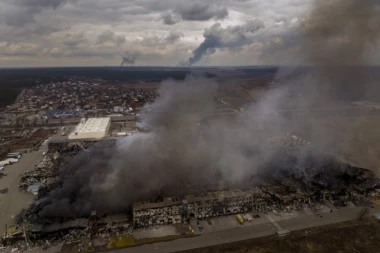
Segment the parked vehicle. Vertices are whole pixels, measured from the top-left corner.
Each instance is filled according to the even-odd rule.
[[[245,213],[244,218],[245,220],[249,222],[250,222],[254,219],[250,216],[252,215],[246,214]]]
[[[14,158],[9,158],[7,159],[9,162],[9,164],[16,163],[19,161],[18,159]]]
[[[236,218],[241,225],[245,224],[244,223],[244,220],[242,216],[239,214],[235,216],[237,217]]]
[[[22,156],[23,155],[19,152],[15,152],[17,153],[9,153],[7,156],[7,158],[11,158],[20,159]]]
[[[20,152],[13,152],[11,153],[7,154],[9,155],[22,155],[22,153]]]
[[[10,161],[8,160],[3,160],[5,161],[0,161],[0,166],[4,167],[5,166],[10,164]]]

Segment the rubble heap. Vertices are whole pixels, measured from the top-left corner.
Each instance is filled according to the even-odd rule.
[[[164,196],[164,191],[153,201],[136,202],[131,207],[131,212],[127,216],[127,209],[117,214],[103,213],[98,215],[95,211],[90,214],[85,214],[80,217],[71,218],[70,214],[66,217],[39,217],[41,198],[44,194],[60,186],[58,168],[65,168],[67,160],[83,151],[90,153],[92,143],[78,142],[52,143],[50,150],[41,163],[33,169],[25,173],[21,179],[20,188],[25,190],[34,185],[40,185],[43,190],[39,190],[37,201],[27,210],[18,217],[19,225],[7,231],[3,238],[3,243],[15,245],[21,249],[25,244],[44,247],[54,244],[80,242],[96,237],[101,241],[108,241],[111,236],[131,233],[133,228],[157,226],[163,224],[186,223],[193,219],[207,219],[211,217],[250,212],[287,211],[297,211],[302,212],[306,207],[318,214],[324,205],[345,206],[351,201],[356,205],[369,206],[380,202],[380,179],[371,171],[341,163],[331,157],[311,155],[302,157],[302,163],[297,157],[297,146],[309,146],[308,142],[297,136],[288,135],[284,138],[287,148],[280,147],[276,161],[259,171],[255,178],[249,178],[245,181],[233,186],[227,185],[223,190],[210,185],[207,190],[182,185],[182,191],[177,191],[178,196]],[[279,141],[274,138],[274,142]]]
[[[43,249],[55,245],[78,243],[90,241],[98,242],[100,246],[106,244],[112,236],[129,235],[133,232],[127,215],[111,215],[99,218],[94,210],[90,216],[91,217],[72,220],[61,223],[59,222],[47,225],[32,224],[25,221],[20,224],[15,226],[7,227],[5,232],[1,239],[2,243],[5,248],[9,246],[13,248],[17,248],[22,251],[28,248],[38,247]]]
[[[49,153],[45,155],[41,163],[34,168],[24,173],[20,180],[19,188],[22,190],[27,190],[31,188],[29,187],[35,186],[39,186],[40,189],[48,188],[50,186],[55,182],[58,175],[57,167],[58,161],[61,155],[57,152],[53,154]]]

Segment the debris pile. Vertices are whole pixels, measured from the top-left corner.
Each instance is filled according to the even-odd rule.
[[[309,142],[295,135],[289,135],[282,137],[274,137],[270,140],[277,146],[278,142],[282,143],[279,148],[277,159],[257,174],[256,178],[250,178],[240,184],[239,189],[228,186],[221,189],[212,186],[206,189],[183,185],[183,191],[176,196],[165,196],[164,191],[152,202],[137,202],[132,205],[132,212],[125,210],[115,214],[94,212],[75,217],[69,215],[62,217],[40,217],[42,198],[45,194],[59,187],[62,182],[59,176],[59,168],[68,168],[66,163],[80,152],[90,158],[93,151],[90,147],[94,143],[80,142],[73,142],[51,143],[49,151],[39,165],[24,174],[21,179],[20,188],[24,190],[35,189],[36,185],[40,186],[37,191],[38,195],[37,199],[30,207],[17,217],[18,225],[15,229],[9,231],[2,237],[4,245],[11,245],[20,249],[33,246],[45,248],[50,246],[69,243],[80,244],[91,242],[94,246],[103,245],[111,240],[113,236],[130,235],[135,227],[151,227],[164,224],[187,223],[193,219],[208,219],[215,216],[219,216],[251,212],[303,212],[306,207],[318,216],[325,211],[325,206],[345,206],[351,202],[356,205],[363,206],[370,206],[380,201],[380,181],[371,171],[341,163],[331,157],[312,155],[303,157],[302,163],[296,156],[298,146],[309,146]],[[113,141],[109,145],[115,145]]]
[[[103,246],[109,242],[112,236],[127,235],[131,235],[133,229],[128,219],[127,215],[111,215],[100,218],[96,216],[96,212],[94,211],[89,218],[83,218],[67,221],[62,223],[58,222],[44,225],[28,223],[28,221],[24,221],[18,225],[9,227],[7,227],[5,232],[1,239],[4,248],[10,247],[22,251],[28,248],[38,247],[44,249],[57,245],[78,243],[78,245],[87,242],[94,242],[94,246]]]
[[[299,171],[290,169],[286,166],[268,175],[262,175],[260,182],[256,186],[249,189],[217,191],[195,195],[188,195],[183,198],[173,197],[162,198],[157,202],[136,202],[133,206],[134,227],[148,227],[166,224],[172,224],[189,221],[191,219],[206,219],[213,217],[240,213],[278,211],[291,213],[295,211],[302,212],[307,208],[315,214],[320,215],[326,205],[335,207],[346,206],[350,201],[357,206],[371,206],[380,202],[380,180],[371,171],[346,165],[331,161],[331,162]],[[180,216],[177,222],[176,216]]]
[[[39,189],[46,188],[53,184],[55,182],[58,175],[57,169],[55,169],[57,162],[60,157],[59,153],[53,153],[55,154],[48,153],[44,157],[41,163],[34,168],[30,170],[23,174],[21,178],[19,188],[22,190],[27,190],[36,194],[34,189],[38,189],[37,192],[38,194]]]

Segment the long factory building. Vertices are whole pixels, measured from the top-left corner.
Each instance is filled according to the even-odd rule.
[[[250,212],[256,210],[260,211],[266,209],[266,196],[258,187],[247,191],[237,190],[221,191],[211,192],[199,195],[188,195],[183,199],[175,198],[166,198],[160,202],[142,202],[134,203],[133,208],[133,222],[135,227],[146,227],[154,225],[158,225],[178,223],[191,219],[201,219],[232,214]]]

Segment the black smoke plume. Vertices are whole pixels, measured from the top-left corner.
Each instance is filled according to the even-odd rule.
[[[243,25],[233,26],[228,26],[227,28],[223,28],[220,23],[216,23],[204,32],[204,40],[193,52],[193,56],[186,61],[180,63],[180,65],[185,66],[191,66],[201,60],[203,56],[212,54],[219,48],[235,49],[248,44],[252,43],[254,38],[251,36],[256,32],[262,28],[264,28],[263,22],[259,20],[250,21]]]
[[[123,55],[122,59],[121,66],[130,65],[134,65],[137,58],[138,58],[139,54],[136,52],[126,52],[124,57]]]
[[[380,30],[380,5],[379,1],[363,0],[338,0],[324,1],[315,1],[306,18],[302,20],[296,34],[285,34],[283,40],[291,44],[281,46],[288,54],[287,62],[297,64],[299,67],[284,67],[280,69],[279,79],[276,81],[284,92],[278,102],[289,108],[300,110],[305,112],[294,116],[291,124],[295,132],[302,132],[312,141],[314,146],[328,153],[350,158],[364,167],[376,168],[376,160],[366,152],[371,148],[358,141],[371,112],[367,110],[353,106],[353,102],[364,100],[376,102],[380,101],[380,87],[378,83],[380,79],[378,68],[370,66],[375,63],[374,56],[379,54]],[[322,119],[315,120],[314,115],[324,115]],[[268,51],[270,55],[278,52]],[[288,78],[282,78],[283,74]],[[348,122],[343,125],[344,120]],[[289,37],[298,39],[288,39]]]
[[[152,195],[163,192],[167,195],[181,195],[199,189],[218,189],[248,185],[252,186],[252,180],[257,174],[279,165],[281,148],[271,144],[272,140],[287,133],[303,133],[305,138],[310,139],[312,148],[330,154],[337,153],[337,145],[352,147],[351,140],[336,138],[341,132],[314,119],[315,115],[328,116],[324,122],[334,122],[339,115],[334,109],[342,103],[377,95],[376,75],[366,75],[371,54],[375,52],[379,37],[379,7],[375,1],[335,0],[331,1],[316,1],[311,13],[300,28],[301,39],[298,51],[308,68],[297,68],[293,72],[286,68],[281,69],[275,84],[242,112],[229,117],[210,117],[219,109],[215,99],[220,95],[218,85],[214,80],[189,76],[184,82],[167,81],[162,84],[157,101],[143,112],[142,119],[155,130],[150,133],[142,133],[118,140],[115,145],[100,144],[88,152],[83,152],[70,160],[68,166],[61,167],[60,186],[38,202],[41,209],[39,217],[75,217],[87,215],[95,208],[100,214],[125,210],[135,200],[150,199]],[[243,45],[251,41],[247,34],[262,28],[262,23],[257,21],[252,25],[222,28],[218,24],[205,32],[205,40],[189,60],[189,65],[199,61],[204,54],[218,48],[230,48]],[[288,116],[289,109],[294,109],[296,114]],[[302,162],[302,149],[297,155]],[[348,125],[348,131],[355,130]],[[283,79],[285,71],[287,78]]]
[[[369,79],[371,75],[366,68],[371,65],[371,54],[379,51],[380,33],[380,2],[371,0],[334,0],[332,1],[316,1],[313,9],[310,15],[304,22],[301,29],[303,38],[301,51],[304,55],[305,64],[314,65],[316,70],[312,74],[314,81],[308,82],[331,100],[344,99],[359,99],[370,94],[367,92],[373,92],[372,88],[376,86],[373,81]]]
[[[275,131],[278,125],[274,123],[275,119],[270,119],[270,108],[257,108],[243,117],[233,116],[226,118],[209,119],[217,109],[216,99],[219,94],[217,83],[210,79],[189,76],[184,82],[165,81],[159,90],[159,98],[143,112],[141,118],[155,131],[138,134],[118,140],[115,145],[99,144],[87,152],[83,152],[70,160],[68,164],[61,169],[60,186],[45,197],[39,201],[41,217],[71,217],[86,215],[95,209],[100,213],[118,212],[124,210],[136,200],[147,200],[163,191],[166,196],[180,196],[202,190],[221,189],[229,186],[241,187],[245,181],[249,181],[257,173],[257,169],[271,159],[277,150],[264,145],[265,141],[257,133],[260,126],[253,121],[253,117],[267,115],[266,121],[276,127],[269,127],[266,131]]]

